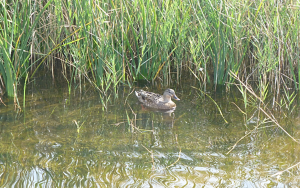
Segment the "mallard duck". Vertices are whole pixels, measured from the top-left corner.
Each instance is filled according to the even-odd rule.
[[[160,109],[164,110],[175,109],[176,105],[171,99],[172,98],[175,100],[180,100],[175,94],[174,90],[172,89],[166,89],[163,95],[157,94],[155,93],[142,90],[138,91],[135,91],[136,97],[137,95],[138,100],[146,106],[152,108]]]

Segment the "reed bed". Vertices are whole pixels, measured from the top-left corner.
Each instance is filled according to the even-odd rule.
[[[300,38],[300,2],[295,0],[287,1],[270,0],[272,1],[248,0],[239,1],[233,0],[210,0],[206,1],[190,0],[163,0],[101,1],[97,0],[83,1],[68,0],[64,1],[53,0],[47,1],[39,0],[35,1],[1,1],[0,6],[0,79],[0,87],[10,96],[17,97],[17,88],[42,70],[51,71],[53,78],[57,72],[61,72],[69,82],[76,82],[81,86],[81,80],[87,80],[99,90],[102,97],[108,96],[111,91],[117,93],[119,83],[131,85],[135,81],[139,80],[158,81],[168,85],[181,79],[183,72],[187,71],[199,78],[200,88],[205,89],[207,84],[221,85],[234,83],[235,79],[229,74],[231,70],[242,82],[256,83],[257,92],[273,93],[275,101],[279,101],[281,94],[286,95],[290,89],[299,90],[300,68]]]

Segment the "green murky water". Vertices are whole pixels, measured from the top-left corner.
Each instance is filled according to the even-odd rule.
[[[7,107],[0,105],[0,161],[1,187],[296,187],[300,184],[299,166],[294,167],[276,176],[271,176],[300,162],[300,147],[272,123],[266,123],[238,143],[235,148],[228,155],[229,148],[257,125],[257,116],[253,116],[249,121],[245,122],[245,118],[235,105],[230,102],[234,102],[242,107],[242,103],[236,102],[239,95],[230,95],[220,92],[212,95],[220,107],[229,124],[225,123],[218,110],[209,98],[201,98],[194,89],[190,88],[191,82],[184,83],[173,87],[181,101],[176,101],[177,107],[173,113],[165,113],[143,109],[131,90],[125,87],[120,89],[118,99],[111,99],[112,103],[108,104],[106,113],[102,111],[103,106],[97,93],[91,88],[82,88],[83,92],[80,95],[79,88],[73,89],[70,95],[67,87],[51,84],[41,81],[34,86],[29,86],[26,99],[26,110],[17,114],[13,107],[13,101],[5,100]],[[300,138],[299,118],[295,117],[283,119],[280,123],[294,138]],[[165,88],[152,85],[149,90],[162,93]]]

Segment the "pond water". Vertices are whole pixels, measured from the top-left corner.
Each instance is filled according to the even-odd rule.
[[[245,117],[236,106],[243,108],[240,95],[233,91],[230,95],[223,90],[215,93],[209,93],[220,107],[225,119],[230,123],[225,123],[216,106],[209,97],[203,97],[190,85],[197,85],[197,82],[187,81],[171,86],[181,100],[176,102],[177,107],[174,112],[166,113],[143,108],[134,95],[133,88],[121,87],[118,93],[118,98],[111,97],[106,110],[102,104],[98,92],[94,91],[92,87],[84,86],[81,93],[79,88],[72,87],[70,94],[67,85],[50,83],[48,78],[37,78],[35,85],[28,84],[26,95],[26,107],[21,113],[14,110],[12,99],[3,99],[7,106],[0,104],[0,124],[1,128],[0,137],[0,161],[1,187],[248,187],[297,187],[300,183],[299,166],[291,167],[300,162],[300,149],[299,144],[295,142],[272,122],[266,122],[239,142],[239,140],[257,126],[258,116],[254,110],[248,114],[255,114],[253,117]],[[280,124],[296,139],[300,139],[300,119],[295,115],[288,118],[281,118]],[[141,88],[163,94],[165,87],[155,84],[147,84],[148,89],[143,85],[136,85],[135,89]],[[236,147],[228,154],[227,153],[237,141]],[[22,106],[22,97],[19,102]]]

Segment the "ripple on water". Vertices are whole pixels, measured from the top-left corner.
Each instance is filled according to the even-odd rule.
[[[176,93],[182,101],[176,101],[177,107],[175,111],[170,114],[142,109],[135,97],[131,95],[127,98],[132,89],[124,88],[119,90],[120,96],[126,96],[127,101],[124,106],[124,97],[112,98],[107,111],[102,110],[103,106],[98,93],[89,90],[81,94],[76,92],[69,94],[68,89],[47,89],[42,91],[30,90],[26,98],[26,109],[20,113],[16,113],[12,107],[0,107],[0,123],[1,128],[0,137],[0,170],[2,187],[110,187],[252,187],[296,187],[300,184],[299,173],[299,168],[295,167],[277,177],[270,176],[284,170],[299,162],[300,150],[297,144],[275,127],[264,128],[263,125],[243,139],[239,140],[257,125],[259,118],[255,117],[246,122],[243,116],[237,108],[217,94],[215,99],[230,124],[225,124],[215,105],[210,99],[200,98],[196,91],[178,86]],[[286,124],[282,123],[288,132],[300,135],[300,128],[296,121],[286,120]],[[226,154],[236,142],[236,147],[230,153]],[[160,93],[156,88],[150,90]]]

